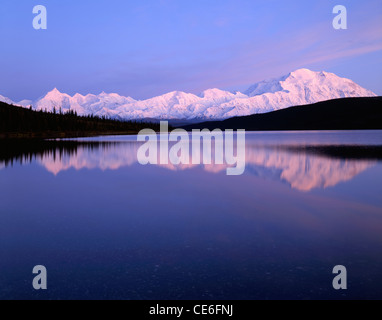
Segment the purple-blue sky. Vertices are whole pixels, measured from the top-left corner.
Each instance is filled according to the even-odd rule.
[[[96,0],[16,0],[2,0],[0,6],[0,73],[0,94],[15,100],[38,98],[55,87],[68,94],[83,93],[115,92],[138,99],[146,98],[176,90],[198,93],[208,88],[243,89],[253,83],[264,79],[281,76],[299,68],[305,67],[317,71],[325,70],[349,78],[382,96],[382,0],[345,0],[341,2],[329,0],[316,1],[254,0]],[[33,7],[39,4],[45,5],[48,11],[48,29],[36,31],[32,28]],[[348,12],[348,30],[333,30],[333,7],[339,4],[346,5]]]

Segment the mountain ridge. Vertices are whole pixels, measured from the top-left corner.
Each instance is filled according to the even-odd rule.
[[[106,116],[114,119],[133,120],[141,120],[145,119],[203,121],[224,120],[229,118],[270,112],[294,106],[305,105],[338,98],[357,97],[370,97],[377,96],[371,91],[363,88],[348,78],[341,78],[335,74],[323,71],[317,72],[306,69],[299,69],[281,77],[259,82],[249,87],[244,93],[226,91],[215,88],[206,90],[198,95],[179,91],[175,91],[144,100],[136,100],[131,97],[125,97],[115,93],[108,94],[104,92],[98,95],[92,94],[82,95],[78,93],[72,96],[60,92],[56,87],[34,103],[27,100],[16,103],[5,97],[0,96],[1,101],[25,107],[32,105],[34,110],[42,110],[53,111],[54,108],[66,112],[70,110],[75,111],[80,115]]]

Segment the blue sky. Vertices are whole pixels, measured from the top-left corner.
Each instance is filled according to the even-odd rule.
[[[2,0],[0,6],[0,37],[1,43],[0,76],[0,94],[15,100],[38,98],[55,87],[68,94],[83,93],[115,92],[138,99],[142,99],[176,90],[198,93],[208,88],[243,89],[251,84],[264,79],[281,76],[302,67],[318,71],[325,70],[351,79],[382,96],[382,0],[310,1],[260,0],[107,0],[87,1],[59,0]],[[36,31],[32,28],[33,7],[40,4],[46,6],[48,13],[48,29]],[[348,12],[348,30],[333,30],[333,7],[338,4],[346,5]]]

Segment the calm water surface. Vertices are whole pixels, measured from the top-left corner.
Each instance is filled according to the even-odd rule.
[[[205,166],[141,166],[135,157],[139,146],[135,137],[110,137],[82,139],[68,147],[31,148],[16,151],[0,158],[0,299],[26,298],[31,299],[276,299],[342,299],[367,298],[382,299],[382,166],[381,159],[382,131],[332,132],[247,133],[245,174],[241,176],[226,176],[226,166],[209,165]],[[32,268],[40,263],[48,269],[48,291],[34,291],[32,287]],[[342,264],[348,268],[348,291],[335,291],[332,287],[332,268]]]

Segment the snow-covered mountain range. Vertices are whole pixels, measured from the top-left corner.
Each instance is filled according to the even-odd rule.
[[[136,100],[130,97],[121,96],[115,93],[108,94],[104,92],[98,95],[90,94],[84,96],[78,93],[73,96],[63,93],[55,89],[36,101],[24,100],[20,102],[14,102],[0,95],[0,100],[9,103],[25,107],[32,105],[33,109],[50,111],[62,109],[63,113],[73,109],[80,115],[95,115],[121,119],[155,119],[195,121],[202,120],[221,120],[237,116],[242,116],[273,111],[293,106],[311,104],[332,99],[350,97],[367,97],[376,96],[372,91],[363,88],[352,81],[327,72],[316,72],[306,69],[300,69],[280,78],[263,81],[252,86],[244,93],[224,91],[219,89],[209,89],[198,95],[178,91],[172,92],[146,100]]]

